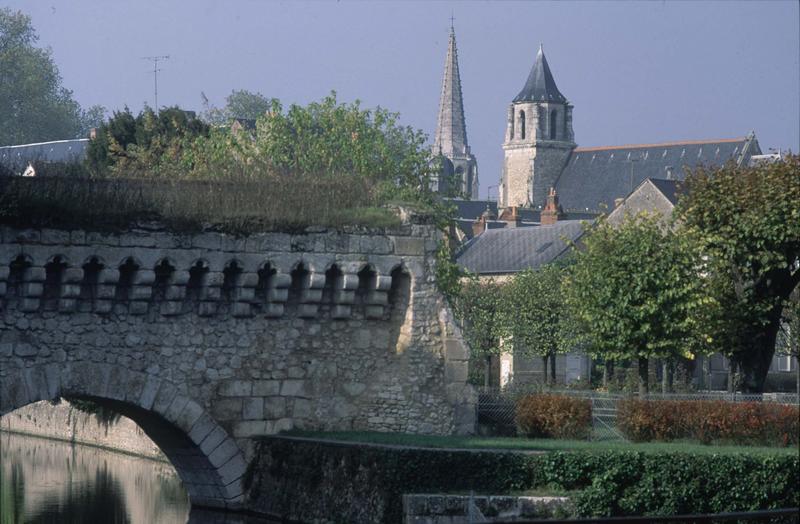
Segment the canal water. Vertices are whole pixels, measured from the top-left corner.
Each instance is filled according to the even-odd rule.
[[[40,438],[0,432],[0,524],[182,524],[188,522],[194,524],[260,524],[269,521],[235,514],[191,509],[186,492],[177,474],[170,464],[109,451],[103,449]]]

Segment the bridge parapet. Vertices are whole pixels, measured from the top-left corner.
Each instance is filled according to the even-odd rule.
[[[386,431],[443,434],[473,429],[475,395],[466,383],[468,353],[447,314],[433,277],[439,233],[432,225],[408,224],[391,230],[338,232],[316,229],[294,234],[276,232],[237,237],[221,233],[177,234],[156,228],[118,233],[0,228],[0,415],[35,401],[63,397],[92,398],[135,419],[174,462],[195,504],[241,508],[245,489],[242,480],[255,438],[289,429]]]

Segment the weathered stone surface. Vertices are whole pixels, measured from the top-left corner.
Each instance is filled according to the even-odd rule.
[[[301,234],[268,233],[241,238],[215,233],[184,235],[138,230],[122,234],[2,229],[0,272],[0,415],[40,398],[48,400],[60,396],[87,396],[131,412],[159,440],[170,443],[180,462],[196,465],[184,470],[192,497],[224,505],[242,496],[220,483],[218,470],[238,456],[246,461],[251,437],[293,429],[340,429],[447,434],[456,430],[470,432],[464,415],[475,398],[453,386],[464,377],[465,351],[441,334],[448,333],[439,314],[445,307],[432,279],[437,232],[433,226],[409,224],[382,233],[353,228],[353,233],[311,229]],[[45,293],[45,266],[56,254],[67,262],[57,303]],[[31,266],[19,280],[10,280],[4,268],[23,250]],[[175,267],[167,277],[155,270],[164,259]],[[392,282],[392,271],[399,266],[409,271],[399,282]],[[103,265],[98,271],[83,266],[91,258]],[[368,278],[358,273],[368,265],[376,272]],[[196,480],[208,474],[217,476],[203,484]],[[388,300],[393,286],[404,286]],[[94,295],[82,291],[94,285]]]

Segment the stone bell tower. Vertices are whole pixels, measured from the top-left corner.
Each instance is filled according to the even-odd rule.
[[[522,90],[513,100],[508,109],[507,128],[504,145],[504,161],[499,200],[500,207],[519,206],[544,207],[549,189],[554,186],[575,145],[572,124],[572,106],[558,90],[541,46],[540,46],[535,63]]]
[[[451,23],[448,49],[445,64],[436,129],[434,137],[433,154],[443,160],[436,189],[445,194],[457,194],[469,199],[477,199],[479,186],[477,162],[468,145],[462,93],[454,28]],[[448,188],[447,183],[456,185]]]

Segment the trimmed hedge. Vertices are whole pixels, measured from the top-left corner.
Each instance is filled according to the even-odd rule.
[[[692,439],[704,443],[715,441],[773,446],[797,446],[800,439],[800,412],[797,406],[792,406],[755,402],[645,400],[629,399],[619,401],[617,407],[617,425],[627,438],[635,442],[656,441],[668,441],[678,439]]]
[[[578,516],[660,515],[739,511],[794,507],[800,505],[800,458],[795,455],[756,456],[746,455],[698,455],[681,453],[647,454],[639,452],[556,452],[537,455],[509,452],[479,452],[391,447],[271,437],[259,441],[245,481],[250,509],[294,520],[309,521],[316,519],[338,522],[400,522],[402,518],[402,493],[444,493],[476,491],[481,494],[503,494],[544,487],[568,491],[581,490],[575,499]]]
[[[515,418],[518,430],[522,434],[531,438],[543,437],[548,438],[577,439],[585,439],[590,436],[592,427],[591,414],[591,400],[560,395],[538,394],[525,396],[516,403]]]

